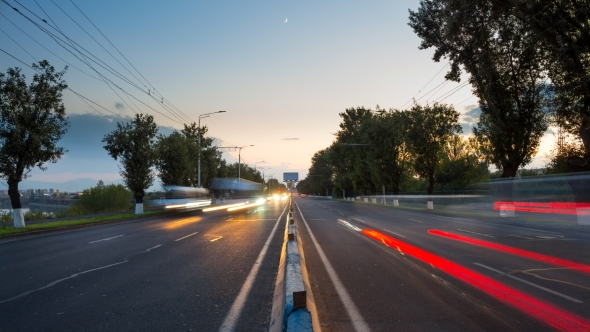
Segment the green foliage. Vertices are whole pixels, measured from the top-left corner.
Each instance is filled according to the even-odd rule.
[[[450,59],[451,69],[445,78],[459,82],[462,66],[470,75],[469,82],[474,88],[474,93],[478,96],[482,113],[477,127],[473,132],[483,141],[490,143],[483,146],[493,164],[503,171],[503,177],[515,177],[518,168],[529,163],[536,152],[541,138],[548,125],[546,114],[546,73],[547,59],[545,50],[539,39],[535,38],[525,22],[520,20],[509,10],[502,10],[497,2],[489,0],[464,1],[458,0],[431,0],[422,2],[418,12],[410,11],[410,25],[422,40],[420,49],[435,48],[434,60],[439,61],[443,56]]]
[[[18,183],[27,177],[33,167],[38,167],[44,171],[48,163],[55,163],[65,152],[64,148],[56,146],[66,132],[69,125],[62,100],[62,91],[68,87],[62,78],[66,71],[57,72],[45,59],[32,67],[38,72],[34,76],[32,82],[27,86],[25,76],[19,68],[9,68],[6,74],[0,72],[0,178],[6,179],[13,208],[21,208],[20,197],[18,190]]]
[[[157,128],[152,115],[136,114],[135,118],[131,122],[123,123],[117,123],[117,129],[103,138],[104,146],[110,156],[121,163],[122,167],[120,173],[127,187],[132,191],[137,203],[143,203],[143,199],[146,189],[152,185],[154,178],[151,168],[155,165],[157,155],[155,147],[155,137],[157,132]]]
[[[436,185],[435,190],[452,190],[467,189],[471,184],[486,180],[489,176],[489,171],[487,162],[478,158],[477,147],[470,144],[474,140],[465,139],[458,135],[454,135],[448,140],[443,149],[442,160],[440,165],[435,173]]]
[[[528,0],[521,2],[508,3],[505,10],[513,12],[542,43],[547,55],[547,64],[546,69],[553,85],[556,99],[556,104],[554,110],[555,119],[565,130],[581,139],[585,148],[586,161],[590,155],[590,60],[590,27],[588,23],[590,19],[590,0]]]
[[[370,147],[367,151],[367,159],[373,183],[381,184],[393,188],[394,194],[398,194],[404,181],[411,172],[410,166],[412,161],[412,155],[409,150],[408,139],[408,129],[410,124],[407,112],[392,110],[388,112],[377,108],[378,115],[372,117],[364,121],[361,127],[361,132],[363,136],[363,142],[367,142]]]
[[[411,150],[414,155],[414,169],[417,174],[429,180],[428,195],[432,194],[434,189],[434,174],[442,161],[445,146],[454,135],[461,132],[461,128],[458,123],[459,113],[451,106],[440,104],[436,104],[424,107],[416,105],[407,113],[409,123],[408,142]]]
[[[129,210],[131,200],[133,196],[132,192],[128,191],[122,184],[103,185],[101,180],[96,187],[84,190],[79,199],[75,203],[70,212],[69,210],[70,215],[76,215],[81,212],[84,214],[91,214]]]
[[[168,136],[159,135],[156,147],[158,157],[156,163],[156,167],[159,173],[162,185],[179,185],[190,186],[193,184],[191,180],[192,174],[196,165],[196,160],[192,157],[197,149],[196,143],[193,139],[189,139],[177,131],[175,131]]]

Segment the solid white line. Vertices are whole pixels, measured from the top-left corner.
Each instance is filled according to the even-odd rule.
[[[576,303],[584,303],[581,301],[563,294],[553,290],[547,288],[536,284],[525,280],[503,272],[487,266],[479,263],[474,263],[474,264],[495,272],[500,274],[522,282],[550,293],[561,297]]]
[[[408,220],[420,223],[424,223],[421,221],[412,219],[408,219]]]
[[[323,251],[317,241],[306,221],[297,203],[296,205],[302,220],[321,259],[340,298],[346,310],[352,321],[354,327],[356,331],[370,331],[369,327],[362,317],[355,304],[352,300]]]
[[[466,230],[460,229],[456,229],[463,232],[465,232],[475,234],[488,237],[494,238],[494,236],[479,233]]]
[[[174,242],[179,241],[194,235],[200,232],[195,232],[193,233],[188,235],[175,240],[176,241]]]
[[[108,238],[103,239],[90,242],[88,243],[94,243],[104,241],[108,241],[115,238],[122,237],[125,235],[123,234],[124,235],[120,235]]]
[[[390,230],[384,229],[385,231],[401,237],[404,238],[406,237],[402,235],[397,233]]]
[[[285,211],[286,211],[287,205],[285,207],[278,219],[261,251],[243,285],[222,325],[218,331],[226,332],[233,331],[235,328],[250,291],[256,278],[258,272],[274,234]]]
[[[209,241],[212,242],[213,242],[218,240],[222,238],[223,238],[223,236],[219,236],[211,240]]]

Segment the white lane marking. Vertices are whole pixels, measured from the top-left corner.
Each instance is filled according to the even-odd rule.
[[[508,235],[514,237],[522,238],[530,240],[536,240],[533,238],[528,237],[517,235]]]
[[[250,291],[252,287],[260,267],[273,237],[281,219],[287,207],[287,204],[283,210],[269,236],[244,283],[229,312],[219,330],[220,332],[233,331],[235,328]]]
[[[424,223],[421,221],[412,219],[408,219],[408,220],[420,223]]]
[[[306,221],[297,203],[296,204],[301,218],[320,257],[344,306],[351,320],[356,331],[370,331],[369,327],[362,317],[355,304],[346,290],[332,266],[317,241]]]
[[[108,241],[115,238],[123,237],[125,235],[123,234],[121,235],[115,236],[108,238],[103,239],[90,242],[89,241],[89,245],[90,243],[94,243],[104,241]]]
[[[175,240],[175,242],[178,241],[182,240],[189,237],[199,233],[200,232],[195,232],[193,233],[188,235]]]
[[[402,235],[387,229],[382,229],[385,230],[387,232],[388,232],[401,237],[404,238],[406,237]]]
[[[576,303],[583,303],[583,302],[574,298],[570,297],[566,295],[550,289],[536,284],[528,281],[503,272],[482,264],[478,263],[474,263],[474,264],[495,272],[500,274],[500,275],[509,277],[515,280],[525,283],[529,285],[540,289],[550,293],[561,297]]]
[[[209,241],[212,242],[216,241],[222,238],[224,237],[222,236],[217,236],[217,237]]]
[[[337,219],[338,221],[347,227],[348,227],[355,231],[360,232],[361,232],[361,229],[351,224],[346,221],[341,219]]]
[[[18,295],[8,299],[0,301],[0,304],[7,302],[9,302],[28,295],[32,293],[52,287],[58,283],[66,280],[71,279],[83,274],[103,269],[118,265],[123,264],[128,262],[130,257],[136,255],[148,252],[163,245],[157,245],[143,251],[131,254],[125,257],[122,261],[92,269],[76,273],[69,276],[52,282],[42,287],[32,290],[24,292]]]
[[[494,238],[495,237],[490,235],[484,234],[483,234],[471,231],[460,229],[456,229],[463,232],[472,233],[470,234],[475,234],[488,237]]]

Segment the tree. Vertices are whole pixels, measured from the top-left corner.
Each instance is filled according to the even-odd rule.
[[[194,140],[189,139],[179,132],[175,131],[167,136],[159,135],[156,147],[157,156],[156,165],[161,182],[163,186],[170,185],[191,186],[193,178],[196,161],[192,157],[197,148]]]
[[[62,78],[67,68],[60,72],[56,72],[54,68],[44,59],[32,67],[38,72],[34,76],[32,82],[27,86],[24,75],[19,68],[9,68],[6,74],[0,72],[0,177],[6,179],[13,212],[14,227],[25,227],[18,187],[19,182],[27,178],[33,167],[38,167],[44,171],[47,167],[47,163],[55,163],[66,151],[63,147],[56,146],[66,132],[69,125],[62,100],[62,91],[67,88],[67,84]]]
[[[367,158],[373,182],[393,187],[394,195],[398,195],[403,181],[408,171],[409,165],[411,161],[411,156],[407,142],[408,128],[408,117],[406,112],[395,110],[390,110],[387,112],[383,111],[363,122],[361,131],[364,137],[363,141],[369,143],[369,147],[367,151]]]
[[[435,173],[437,187],[444,190],[449,190],[466,189],[469,185],[482,180],[489,175],[488,164],[485,160],[481,160],[475,146],[471,144],[474,140],[465,138],[459,135],[454,135],[444,144],[441,164]]]
[[[152,115],[136,114],[134,119],[130,122],[122,123],[117,123],[117,129],[104,137],[102,142],[106,143],[104,147],[110,156],[121,163],[121,168],[120,173],[126,186],[132,191],[136,201],[136,213],[139,214],[143,213],[143,198],[145,194],[145,190],[153,184],[154,175],[151,169],[155,164],[156,160],[155,139],[157,128]]]
[[[213,145],[214,141],[212,137],[206,137],[208,130],[207,126],[202,126],[200,130],[195,122],[194,122],[189,125],[184,124],[184,128],[181,132],[185,137],[189,146],[193,146],[195,147],[188,150],[188,158],[193,161],[191,170],[188,174],[188,182],[193,186],[198,186],[198,162],[199,154],[200,152],[201,166],[201,182],[204,187],[208,187],[210,179],[216,177],[220,167],[222,167],[221,162],[221,152]],[[200,146],[197,145],[199,134],[201,137],[201,142]]]
[[[506,1],[502,4],[506,11],[511,10],[526,26],[534,37],[542,42],[548,58],[546,69],[555,89],[558,106],[555,110],[556,120],[560,126],[581,139],[585,149],[585,162],[586,170],[590,169],[590,109],[590,55],[590,0],[548,0]]]
[[[356,190],[375,192],[376,187],[371,178],[371,174],[368,166],[367,149],[362,145],[367,143],[363,142],[362,127],[362,123],[373,117],[373,111],[362,107],[350,108],[339,114],[341,118],[340,129],[335,135],[336,140],[331,148],[333,152],[333,157],[338,161],[334,164],[336,173],[335,177],[340,188],[351,187]]]
[[[433,194],[434,184],[435,180],[434,176],[437,169],[442,160],[442,154],[445,145],[452,136],[457,133],[461,133],[461,128],[458,122],[459,113],[451,106],[435,103],[434,105],[423,107],[419,105],[414,105],[411,110],[407,113],[409,122],[409,129],[408,136],[411,149],[415,156],[414,169],[418,175],[428,179],[429,183],[427,191],[429,196]]]
[[[471,75],[469,81],[478,97],[482,113],[474,133],[482,140],[486,141],[491,162],[502,171],[501,177],[507,179],[499,189],[504,199],[511,200],[512,194],[512,180],[516,175],[518,168],[528,164],[536,152],[541,138],[548,125],[545,103],[547,94],[545,81],[546,53],[538,38],[534,38],[524,22],[516,18],[513,12],[505,10],[497,2],[489,0],[479,0],[466,2],[458,0],[423,0],[417,13],[410,11],[410,25],[422,40],[420,49],[435,48],[434,60],[438,61],[444,56],[450,59],[451,69],[445,78],[459,82],[462,67]]]
[[[312,164],[309,170],[304,183],[300,186],[297,186],[299,192],[301,187],[301,193],[312,194],[314,193],[322,195],[327,194],[333,190],[334,185],[332,179],[333,173],[331,167],[330,153],[331,154],[330,149],[324,149],[315,153],[311,160]]]

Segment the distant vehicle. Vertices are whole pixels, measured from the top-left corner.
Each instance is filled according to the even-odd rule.
[[[299,194],[299,197],[302,198],[307,198],[307,195],[305,194]]]

